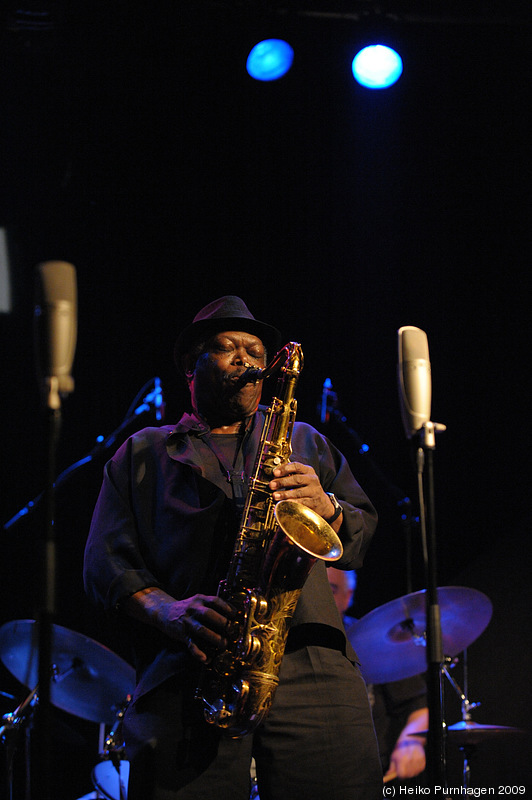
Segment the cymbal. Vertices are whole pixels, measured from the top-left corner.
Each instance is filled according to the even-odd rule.
[[[470,720],[465,720],[454,724],[446,728],[446,734],[448,741],[458,746],[475,745],[498,736],[528,733],[523,729],[514,727],[506,726],[491,725],[476,723]],[[410,735],[427,735],[429,731],[421,731]]]
[[[385,683],[411,677],[425,671],[427,667],[426,654],[426,591],[422,590],[391,601],[373,610],[360,619],[346,626],[346,633],[360,660],[362,673],[367,681],[373,683]],[[469,646],[486,628],[492,616],[492,603],[486,595],[476,589],[450,586],[437,589],[441,625],[443,652],[445,656],[454,656]]]
[[[51,644],[52,678],[50,684],[50,701],[55,707],[87,720],[100,723],[113,724],[120,709],[135,686],[135,669],[105,646],[88,637],[58,625],[51,625]],[[0,629],[0,658],[7,669],[27,688],[34,689],[39,681],[38,624],[33,620],[16,620],[4,624]]]

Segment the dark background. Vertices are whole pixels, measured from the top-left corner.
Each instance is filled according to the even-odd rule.
[[[371,24],[370,4],[323,2],[284,10],[277,5],[144,3],[3,4],[0,65],[0,225],[7,230],[12,270],[13,309],[0,317],[3,367],[2,520],[4,524],[44,488],[46,427],[35,374],[32,320],[35,264],[50,259],[68,260],[76,266],[79,302],[74,394],[63,405],[58,471],[90,452],[97,436],[117,429],[135,395],[154,375],[162,378],[168,423],[178,419],[187,397],[171,360],[174,338],[202,305],[223,294],[242,295],[254,313],[304,345],[305,365],[298,392],[299,417],[323,429],[349,458],[353,470],[379,509],[381,524],[358,580],[357,615],[424,585],[419,532],[414,524],[412,580],[407,579],[406,536],[396,498],[409,495],[417,516],[418,500],[412,452],[401,425],[396,379],[397,328],[414,324],[428,333],[432,367],[432,419],[447,425],[434,454],[439,586],[458,585],[485,591],[495,607],[490,625],[469,647],[469,695],[483,704],[473,715],[477,722],[528,728],[530,715],[529,403],[530,131],[530,26],[518,3],[469,5],[397,3],[382,7],[376,21],[401,48],[405,72],[394,88],[372,92],[354,84],[349,65]],[[119,639],[84,599],[81,577],[83,547],[101,476],[103,459],[79,470],[57,496],[58,624],[95,638],[126,657]],[[42,517],[34,512],[0,534],[1,620],[36,618],[40,601]],[[53,744],[58,797],[71,800],[91,790],[90,770],[98,760],[98,725],[56,711]],[[472,762],[472,786],[530,785],[530,738],[505,736],[480,744]],[[297,52],[292,72],[279,82],[264,85],[247,77],[243,62],[252,44],[271,33],[289,36]],[[317,408],[327,376],[355,438],[336,425],[321,426]],[[22,699],[26,692],[2,666],[0,689]],[[450,785],[460,785],[459,752],[449,755]],[[459,703],[448,688],[448,723],[460,719]],[[357,436],[370,445],[369,457],[358,454]],[[2,698],[2,714],[16,702]],[[474,628],[474,608],[463,612]],[[148,413],[137,424],[154,424]]]

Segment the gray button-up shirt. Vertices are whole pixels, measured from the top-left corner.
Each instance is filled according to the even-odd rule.
[[[127,440],[106,465],[103,483],[94,513],[85,553],[84,580],[88,597],[108,610],[119,609],[123,598],[148,587],[160,587],[178,600],[197,593],[216,594],[219,581],[225,576],[239,523],[239,516],[224,484],[226,478],[215,455],[201,439],[209,431],[202,420],[191,414],[185,414],[177,425],[142,429]],[[339,535],[344,548],[343,557],[334,565],[348,569],[360,567],[377,522],[376,512],[352,474],[345,458],[325,437],[306,423],[295,422],[292,436],[292,460],[313,466],[324,489],[334,493],[343,507],[343,520]],[[355,657],[343,633],[343,628],[328,582],[323,562],[319,561],[312,570],[303,588],[292,623],[293,643],[320,644],[330,636],[351,659]],[[133,639],[139,680],[138,693],[143,693],[190,664],[190,657],[181,644],[169,641],[157,631],[127,619],[124,623],[136,629]],[[260,410],[242,448],[246,475],[251,473],[260,439],[264,412]]]

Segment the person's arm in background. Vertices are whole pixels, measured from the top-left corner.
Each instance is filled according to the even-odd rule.
[[[405,725],[398,737],[390,757],[390,763],[384,778],[390,780],[396,777],[402,779],[415,777],[423,771],[426,765],[425,748],[425,736],[414,736],[410,734],[428,730],[429,722],[428,707],[423,707],[412,712],[408,717]]]

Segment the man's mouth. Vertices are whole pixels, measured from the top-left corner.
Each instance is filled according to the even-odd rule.
[[[262,370],[247,365],[245,368],[231,374],[225,373],[223,377],[224,382],[229,383],[234,386],[242,387],[248,384],[255,384],[259,381]]]

